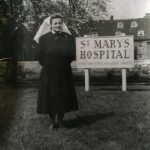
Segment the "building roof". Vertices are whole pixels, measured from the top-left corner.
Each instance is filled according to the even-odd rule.
[[[96,33],[100,36],[115,36],[117,31],[118,32],[125,33],[127,35],[134,35],[134,39],[137,40],[149,40],[150,38],[150,18],[146,17],[142,18],[129,19],[115,20],[101,20],[96,23],[93,24],[92,22],[90,25],[92,30],[90,31],[93,32],[98,32]],[[138,31],[140,35],[140,31],[141,32],[145,34],[142,36],[138,36]],[[87,30],[82,33],[84,34],[88,34],[88,32]],[[120,24],[119,26],[117,25]],[[131,25],[132,23],[132,27]]]

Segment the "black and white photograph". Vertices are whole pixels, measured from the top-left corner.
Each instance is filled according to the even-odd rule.
[[[0,0],[0,150],[150,150],[150,0],[38,0]]]

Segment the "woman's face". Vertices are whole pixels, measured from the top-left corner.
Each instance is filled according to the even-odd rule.
[[[60,18],[54,18],[52,21],[51,26],[53,31],[56,32],[60,32],[62,29],[62,19]]]

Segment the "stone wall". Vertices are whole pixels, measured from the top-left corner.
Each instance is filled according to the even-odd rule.
[[[34,81],[39,79],[39,75],[40,73],[41,67],[38,61],[19,61],[18,63],[17,80],[20,81],[28,81],[26,80]],[[135,67],[130,69],[127,69],[127,77],[135,79],[135,78],[139,79],[141,78],[150,79],[150,62],[149,60],[145,61],[135,61]],[[90,69],[90,76],[96,79],[97,78],[113,78],[118,77],[120,78],[122,73],[121,70],[122,69]],[[2,82],[5,78],[7,73],[6,69],[7,67],[7,62],[5,61],[1,61],[0,64],[0,79]],[[71,65],[72,67],[73,72],[75,76],[76,77],[80,77],[84,78],[84,69],[77,69],[74,61]]]

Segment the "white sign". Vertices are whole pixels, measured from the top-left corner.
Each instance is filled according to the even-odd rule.
[[[134,51],[133,36],[106,36],[108,37],[103,36],[101,37],[77,37],[76,40],[76,67],[79,68],[130,68],[134,66]]]

